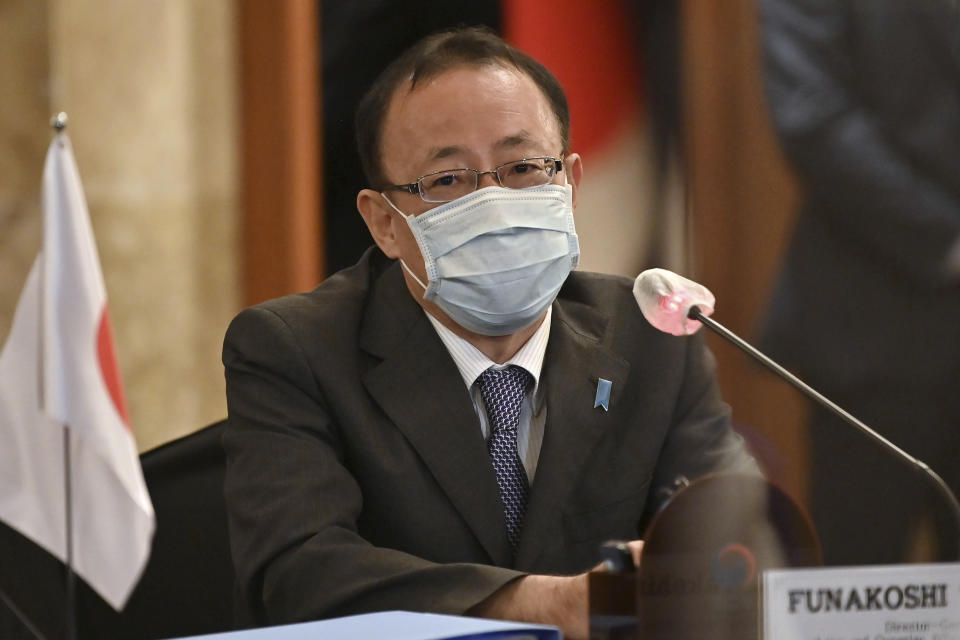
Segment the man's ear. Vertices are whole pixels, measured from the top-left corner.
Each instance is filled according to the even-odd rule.
[[[363,189],[357,195],[357,208],[375,242],[385,255],[394,259],[400,256],[395,223],[400,217],[390,206],[381,193],[371,189]]]
[[[574,208],[576,208],[580,181],[581,182],[583,171],[582,159],[580,155],[575,152],[564,157],[564,169],[566,173],[566,177],[568,184],[572,185],[572,200]]]

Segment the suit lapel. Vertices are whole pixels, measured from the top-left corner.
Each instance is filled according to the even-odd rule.
[[[556,535],[555,524],[568,495],[595,443],[608,427],[612,415],[600,407],[594,408],[598,379],[603,378],[612,382],[610,409],[615,408],[619,393],[625,389],[630,366],[627,362],[600,346],[600,340],[608,319],[586,306],[558,301],[554,308],[553,323],[544,365],[543,383],[546,387],[547,410],[544,437],[535,478],[529,496],[516,562],[518,568],[532,566],[544,547],[543,540]]]
[[[390,419],[404,434],[496,565],[507,566],[512,561],[496,482],[470,395],[455,364],[422,310],[406,289],[398,268],[394,267],[377,280],[361,330],[361,347],[383,360],[362,376],[366,388]]]

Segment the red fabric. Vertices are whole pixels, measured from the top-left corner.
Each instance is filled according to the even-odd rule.
[[[104,308],[102,312],[97,334],[97,354],[101,373],[111,398],[126,428],[130,430],[129,420],[127,412],[124,393],[115,350],[108,310]]]
[[[572,123],[572,150],[584,154],[608,145],[622,123],[632,117],[639,111],[641,103],[641,76],[638,59],[638,47],[627,9],[619,0],[592,0],[588,2],[559,3],[545,0],[501,0],[504,38],[509,42],[541,62],[555,74],[565,89],[570,104]]]

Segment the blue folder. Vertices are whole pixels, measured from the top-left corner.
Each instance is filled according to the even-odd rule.
[[[183,640],[415,640],[562,640],[562,635],[557,627],[456,616],[398,611],[393,611],[352,616],[320,621],[198,636]]]

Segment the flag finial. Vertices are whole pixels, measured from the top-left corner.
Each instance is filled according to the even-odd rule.
[[[67,127],[68,121],[68,116],[66,112],[59,112],[51,118],[50,124],[58,133],[62,131]]]

